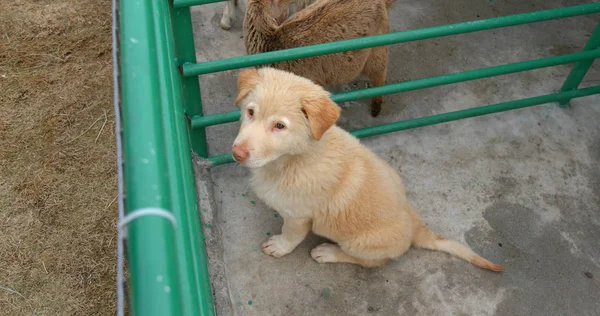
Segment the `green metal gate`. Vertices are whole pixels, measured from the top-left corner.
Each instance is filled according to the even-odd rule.
[[[115,69],[115,91],[119,162],[123,154],[123,164],[119,163],[121,206],[124,212],[120,219],[120,236],[127,234],[130,296],[129,303],[130,311],[136,315],[215,315],[192,168],[191,150],[217,165],[233,162],[230,153],[208,157],[205,127],[237,121],[241,113],[237,111],[203,116],[198,76],[205,74],[289,60],[492,29],[582,15],[600,12],[600,3],[595,3],[406,31],[253,55],[196,63],[189,6],[218,2],[224,0],[120,0],[115,9]],[[598,24],[581,52],[455,73],[335,94],[331,97],[336,103],[467,81],[570,63],[575,63],[559,92],[523,99],[359,129],[350,132],[359,138],[552,102],[566,106],[571,99],[600,93],[600,86],[577,88],[594,60],[600,56],[600,24]],[[124,246],[120,243],[120,255]]]

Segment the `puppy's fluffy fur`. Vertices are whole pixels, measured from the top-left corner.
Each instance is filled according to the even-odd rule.
[[[279,25],[273,15],[273,6],[279,6],[278,0],[248,0],[243,32],[247,53],[252,54],[351,39],[380,34],[389,33],[389,25],[387,8],[391,0],[319,0],[291,17]],[[276,63],[270,66],[285,70],[309,79],[322,86],[340,85],[349,82],[362,75],[368,78],[372,86],[380,86],[385,83],[388,58],[388,46],[382,46],[373,48]],[[382,97],[374,97],[371,103],[371,114],[374,118],[381,111]]]
[[[329,93],[309,80],[280,70],[264,68],[247,70],[240,73],[238,84],[239,94],[236,101],[240,106],[242,114],[241,128],[232,148],[234,159],[252,170],[252,187],[263,201],[282,215],[284,222],[281,235],[272,236],[262,246],[263,252],[274,257],[280,257],[291,252],[305,237],[310,230],[337,243],[320,245],[312,250],[311,255],[318,263],[339,262],[353,263],[368,267],[378,266],[405,253],[411,246],[447,252],[464,259],[479,267],[495,271],[503,271],[502,267],[481,257],[463,245],[439,236],[429,230],[407,200],[401,179],[394,169],[364,146],[354,137],[335,125],[341,109],[329,99]]]

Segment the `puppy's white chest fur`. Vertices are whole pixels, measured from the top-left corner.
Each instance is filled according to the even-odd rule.
[[[322,146],[317,150],[304,157],[282,158],[262,168],[254,169],[251,184],[254,191],[267,205],[285,216],[296,218],[312,218],[317,213],[321,214],[344,209],[360,190],[366,177],[363,160],[346,154],[362,148],[359,143],[340,129],[334,125],[321,142]],[[336,141],[339,142],[339,138],[345,138],[344,147],[345,151],[337,150]],[[352,163],[347,162],[352,159]]]
[[[319,196],[314,196],[313,199],[308,199],[304,193],[304,188],[298,188],[287,183],[284,175],[275,176],[272,174],[263,170],[256,170],[253,175],[251,181],[252,187],[259,198],[263,201],[271,208],[279,212],[282,216],[294,218],[309,217],[313,217],[313,211],[318,205]]]

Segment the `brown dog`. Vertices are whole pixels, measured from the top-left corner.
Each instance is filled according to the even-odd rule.
[[[316,0],[287,0],[280,5],[280,6],[276,8],[278,10],[272,14],[278,18],[276,18],[278,23],[282,23],[286,19],[292,14],[306,7]],[[226,2],[220,23],[221,28],[228,31],[231,27],[235,19],[235,13],[237,5],[238,5],[237,0],[230,0]]]
[[[272,12],[278,12],[272,8],[281,6],[281,0],[248,0],[244,24],[244,39],[248,55],[310,45],[388,33],[389,25],[387,7],[391,0],[320,0],[300,11],[279,25]],[[388,47],[384,46],[373,48],[276,63],[272,67],[288,71],[309,79],[322,86],[340,85],[351,81],[362,75],[368,78],[373,86],[380,86],[385,83],[388,58]],[[374,97],[371,103],[371,114],[374,118],[381,111],[382,97]]]
[[[242,111],[241,128],[231,150],[236,161],[252,169],[252,186],[259,198],[282,215],[284,222],[281,235],[273,236],[262,245],[263,252],[274,257],[279,257],[289,253],[302,241],[310,230],[337,243],[320,245],[312,250],[311,255],[318,263],[345,262],[370,267],[378,266],[405,253],[411,246],[447,252],[466,260],[479,267],[495,271],[503,271],[502,267],[484,259],[456,241],[448,240],[430,231],[420,219],[407,200],[401,179],[394,169],[364,146],[354,137],[335,125],[341,109],[329,99],[329,93],[313,82],[290,73],[270,68],[246,70],[240,73],[238,84],[239,93],[236,101]]]

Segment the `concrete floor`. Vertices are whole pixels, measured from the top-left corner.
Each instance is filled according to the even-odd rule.
[[[443,253],[415,250],[383,267],[371,270],[344,264],[319,265],[310,258],[310,249],[321,242],[319,237],[311,236],[292,253],[280,259],[265,256],[258,248],[268,235],[280,233],[282,219],[255,197],[248,184],[249,171],[235,164],[217,167],[199,174],[198,180],[212,277],[219,315],[597,315],[600,308],[600,109],[600,96],[574,99],[572,108],[562,109],[552,104],[427,127],[364,139],[364,143],[390,163],[403,177],[410,200],[433,230],[447,237],[466,243],[477,252],[506,268],[501,275],[485,271]],[[599,18],[592,15],[391,46],[388,83],[580,51]],[[345,103],[340,124],[346,130],[542,94],[558,90],[571,66],[560,66],[535,71],[387,96],[381,116],[373,120],[368,113],[367,101]],[[397,0],[390,13],[392,31],[397,31],[579,4],[591,1],[537,0],[533,1],[445,0],[419,1]],[[223,31],[218,26],[223,3],[192,8],[198,61],[243,55],[245,51],[241,37],[242,11],[231,31]],[[206,113],[217,113],[234,110],[237,71],[201,76],[202,95]],[[209,128],[210,151],[213,155],[228,152],[239,124],[233,123]],[[599,84],[600,68],[595,66],[588,74],[582,86]],[[365,86],[359,81],[350,88]]]

